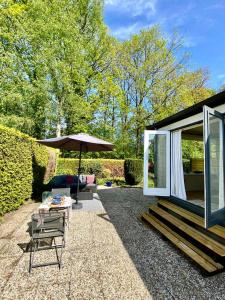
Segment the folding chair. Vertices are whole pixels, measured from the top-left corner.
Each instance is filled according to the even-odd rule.
[[[29,274],[33,268],[51,265],[58,265],[60,270],[62,263],[62,253],[65,246],[65,212],[56,213],[48,212],[50,213],[36,214],[32,214],[31,231],[31,248],[30,253]],[[35,251],[45,250],[49,249],[55,249],[57,261],[46,263],[38,264],[34,264]],[[49,239],[52,242],[48,246],[40,244]],[[62,238],[62,244],[56,244],[56,238]],[[58,251],[59,247],[61,250],[59,255]]]

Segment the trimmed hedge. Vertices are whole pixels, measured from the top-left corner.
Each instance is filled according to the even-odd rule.
[[[123,177],[124,175],[124,160],[108,159],[82,159],[82,172],[85,173],[93,173],[100,178],[106,174],[104,173],[107,173],[107,178],[109,174],[109,170],[111,172],[110,177]],[[76,174],[77,172],[79,161],[78,159],[66,158],[59,158],[57,162],[57,169],[56,173],[59,175],[64,174]]]
[[[141,182],[143,177],[143,161],[140,159],[125,159],[124,164],[124,170],[125,180],[127,184],[131,185],[135,185]]]
[[[56,162],[55,161],[53,165],[49,158],[56,160],[55,150],[50,150],[46,147],[39,144],[34,140],[33,141],[30,137],[32,148],[32,197],[36,198],[40,197],[40,196],[45,189],[45,185],[52,176],[54,176]],[[54,158],[51,157],[53,156]]]
[[[190,159],[185,159],[181,160],[183,161],[183,169],[185,173],[189,173],[191,170],[191,164]]]
[[[45,172],[48,162],[49,152],[47,147],[37,144],[34,139],[14,129],[8,128],[0,125],[0,215],[3,215],[8,212],[17,208],[26,200],[32,197],[32,193],[36,196],[42,192],[44,181]]]

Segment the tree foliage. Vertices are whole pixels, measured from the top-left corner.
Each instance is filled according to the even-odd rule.
[[[143,30],[138,34],[132,36],[130,40],[122,42],[115,41],[109,80],[110,82],[104,90],[102,99],[107,99],[102,101],[101,123],[96,122],[104,128],[103,132],[108,131],[108,135],[113,135],[117,145],[117,154],[121,157],[127,157],[132,156],[141,157],[143,149],[143,133],[145,126],[151,124],[172,114],[196,103],[212,95],[213,91],[206,88],[206,84],[208,77],[208,73],[204,70],[188,71],[186,65],[188,59],[188,55],[182,51],[182,41],[175,33],[170,41],[164,38],[157,25],[147,30]]]
[[[169,40],[164,37],[158,26],[154,26],[132,36],[129,40],[120,41],[108,35],[103,19],[103,1],[97,0],[51,0],[2,0],[0,6],[0,122],[8,126],[14,127],[38,138],[49,137],[62,134],[70,134],[80,132],[88,132],[116,143],[116,150],[112,153],[103,154],[109,157],[121,158],[134,156],[138,157],[142,156],[143,133],[145,126],[150,124],[204,99],[214,92],[206,87],[208,72],[204,70],[189,71],[187,67],[188,55],[183,51],[181,38],[176,34]],[[92,156],[99,157],[97,153]]]

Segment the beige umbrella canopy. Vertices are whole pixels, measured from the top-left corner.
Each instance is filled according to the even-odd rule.
[[[93,152],[108,151],[112,151],[114,146],[114,145],[101,139],[89,135],[84,133],[78,133],[80,134],[64,136],[55,138],[51,138],[42,140],[38,140],[39,143],[50,147],[74,151],[79,151],[79,161],[78,176],[80,176],[81,168],[81,156],[82,152]],[[79,187],[79,179],[78,177],[78,182],[77,193],[78,195]]]

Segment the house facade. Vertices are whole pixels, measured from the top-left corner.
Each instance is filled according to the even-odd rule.
[[[144,194],[161,197],[165,197],[173,203],[204,218],[205,229],[217,224],[225,223],[225,126],[224,122],[225,114],[225,92],[221,92],[176,114],[147,127],[144,134]],[[200,153],[200,157],[191,157],[190,162],[185,166],[182,145],[186,143],[199,148],[198,153]]]

